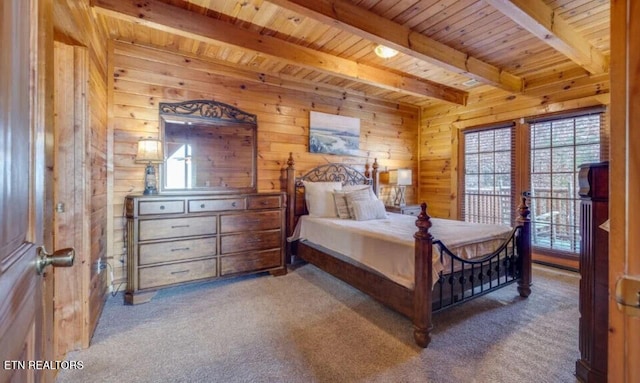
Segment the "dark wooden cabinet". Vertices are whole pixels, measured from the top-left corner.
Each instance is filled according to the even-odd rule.
[[[599,227],[608,219],[608,203],[609,189],[608,162],[581,165],[579,172],[579,194],[581,198],[581,214],[580,223],[581,235],[580,272],[581,276],[579,306],[580,313],[579,336],[580,359],[576,363],[576,375],[579,380],[586,383],[607,382],[608,304],[608,232]]]
[[[129,195],[125,201],[127,224],[127,289],[124,297],[127,304],[143,303],[151,299],[158,289],[183,283],[234,276],[263,271],[278,275],[286,273],[284,245],[285,235],[285,193],[259,193],[210,196],[202,195]]]

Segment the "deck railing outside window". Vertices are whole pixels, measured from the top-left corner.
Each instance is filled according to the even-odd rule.
[[[554,190],[539,188],[534,191],[531,199],[532,221],[532,243],[536,246],[559,249],[564,251],[573,252],[579,251],[580,236],[579,231],[579,200],[573,198],[574,193],[572,188],[558,188]],[[465,221],[482,223],[511,225],[513,211],[511,204],[511,188],[495,189],[480,189],[473,194],[465,194]]]
[[[470,193],[465,194],[465,221],[470,222],[497,224],[511,225],[512,215],[512,211],[511,203],[512,199],[510,187],[497,188],[482,188]]]

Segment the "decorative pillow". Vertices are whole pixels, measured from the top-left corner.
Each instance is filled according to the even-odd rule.
[[[354,217],[357,221],[361,221],[387,218],[386,210],[383,202],[379,200],[357,200],[353,202]]]
[[[348,219],[352,218],[349,212],[346,196],[348,193],[343,190],[334,190],[333,195],[335,207],[339,218],[344,219]]]
[[[316,217],[330,217],[334,218],[338,216],[336,211],[335,204],[333,197],[333,190],[342,190],[342,182],[315,182],[303,181],[305,189],[305,200],[309,216]]]
[[[376,195],[373,190],[372,185],[347,185],[343,186],[342,190],[349,192],[354,191],[365,189],[369,190],[370,195],[372,200],[373,199],[379,199]]]
[[[355,218],[355,214],[353,208],[355,201],[366,201],[373,200],[370,193],[368,188],[362,189],[346,193],[346,197],[349,214],[351,218]]]

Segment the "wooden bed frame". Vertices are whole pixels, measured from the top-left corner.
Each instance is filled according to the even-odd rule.
[[[426,209],[426,203],[421,203],[422,210],[416,221],[417,231],[414,235],[415,241],[415,288],[411,290],[383,276],[342,260],[332,251],[306,241],[298,241],[288,244],[287,249],[289,260],[301,258],[366,293],[380,302],[411,319],[414,326],[414,340],[420,347],[427,347],[431,339],[432,313],[464,302],[516,282],[519,295],[525,298],[530,295],[532,278],[529,209],[523,197],[522,203],[518,208],[517,224],[508,239],[493,253],[471,261],[458,258],[440,242],[434,239],[428,231],[432,224]],[[373,162],[372,173],[366,164],[364,174],[347,165],[339,164],[326,164],[313,169],[301,177],[295,178],[293,157],[290,153],[286,168],[287,184],[287,236],[292,235],[299,216],[306,214],[303,180],[315,182],[340,181],[344,184],[371,184],[377,195],[378,182],[377,161]],[[432,275],[433,244],[440,248],[440,260],[444,261],[448,257],[450,270],[439,273],[440,277],[434,286]]]

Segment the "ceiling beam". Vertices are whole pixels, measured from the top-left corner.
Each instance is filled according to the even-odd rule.
[[[384,89],[420,97],[427,97],[462,105],[466,104],[468,93],[460,90],[425,80],[400,75],[304,47],[269,36],[250,31],[234,25],[155,0],[138,1],[134,0],[93,0],[92,5],[95,11],[104,15],[131,22],[210,44],[222,44],[251,51],[282,60],[292,65],[299,66]]]
[[[490,5],[534,35],[588,71],[592,74],[602,74],[608,72],[608,60],[600,51],[593,46],[563,18],[555,12],[541,0],[484,0]]]
[[[345,0],[266,0],[272,3],[337,28],[342,29],[368,40],[396,49],[404,54],[430,63],[450,71],[468,76],[480,82],[513,92],[521,92],[523,88],[523,80],[517,76],[432,39],[405,26],[371,12]]]
[[[262,73],[252,66],[243,67],[235,65],[227,61],[181,51],[176,48],[164,47],[160,48],[137,42],[115,40],[113,44],[114,54],[119,55],[140,58],[147,61],[164,65],[171,72],[175,67],[188,68],[195,71],[232,78],[249,83],[262,84],[298,91],[359,102],[366,100],[382,107],[397,109],[399,104],[414,107],[414,105],[371,96],[355,90],[327,84],[319,84],[309,80],[296,78],[292,76],[280,74],[274,75]],[[115,80],[117,89],[117,82],[124,77],[120,75]],[[162,86],[168,86],[162,83],[153,83]]]

